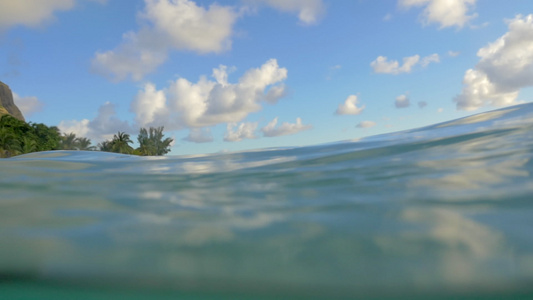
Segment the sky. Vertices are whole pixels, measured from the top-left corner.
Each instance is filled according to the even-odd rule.
[[[533,99],[533,1],[526,0],[219,0],[0,0],[0,80],[11,87],[16,102],[28,121],[59,127],[62,132],[90,138],[94,145],[121,131],[130,133],[134,141],[140,128],[164,126],[166,136],[174,139],[171,155],[211,153],[277,147],[305,146],[360,138],[430,125],[505,106],[529,102]]]

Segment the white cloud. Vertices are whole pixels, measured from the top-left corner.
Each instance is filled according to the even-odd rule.
[[[463,90],[454,100],[457,104],[457,110],[474,110],[484,106],[504,106],[518,103],[517,99],[520,89],[533,86],[533,14],[524,17],[520,15],[511,20],[507,20],[509,31],[494,42],[480,49],[477,54],[481,59],[474,68],[466,71],[463,81]]]
[[[159,37],[167,40],[173,48],[183,50],[189,50],[201,53],[220,52],[229,49],[231,44],[232,27],[238,16],[232,7],[227,7],[214,4],[210,5],[208,9],[203,7],[197,6],[195,2],[187,0],[145,0],[146,4],[146,10],[140,15],[145,19],[154,25],[150,33],[160,35]]]
[[[450,51],[452,50],[448,51],[448,55],[451,57],[456,57],[460,55],[460,52],[456,51]]]
[[[423,67],[425,67],[431,63],[439,63],[440,61],[440,57],[437,53],[433,54],[423,58],[421,61],[422,68]]]
[[[296,118],[296,123],[292,123],[284,122],[283,124],[276,128],[277,123],[279,119],[276,117],[264,127],[261,130],[265,137],[273,137],[285,135],[290,135],[295,134],[299,132],[311,129],[313,127],[310,125],[306,125],[302,124],[301,118]]]
[[[401,95],[396,98],[395,103],[396,108],[405,108],[410,106],[410,99],[404,94],[405,95]]]
[[[144,90],[140,91],[139,92],[131,104],[130,110],[135,113],[135,122],[142,126],[149,124],[155,127],[158,126],[164,126],[158,121],[166,119],[166,96],[164,91],[158,91],[154,84],[148,83],[144,85]]]
[[[358,128],[370,128],[375,126],[376,124],[375,122],[371,121],[363,121],[359,123],[355,126]]]
[[[425,7],[420,17],[423,24],[426,25],[433,23],[439,24],[441,29],[443,28],[455,26],[461,28],[477,16],[475,13],[470,15],[468,14],[471,8],[476,5],[476,0],[399,0],[399,5],[404,8],[408,9],[414,6],[419,7]]]
[[[26,118],[27,118],[36,112],[38,112],[42,110],[44,105],[38,98],[33,96],[27,97],[21,97],[17,94],[13,92],[13,98],[14,102],[20,110],[25,117]]]
[[[182,139],[185,141],[197,143],[204,143],[213,142],[213,137],[209,128],[192,128],[190,131],[188,136]]]
[[[231,7],[213,4],[206,8],[199,6],[194,2],[189,0],[145,0],[145,10],[138,15],[145,25],[139,32],[129,32],[124,34],[122,44],[113,50],[96,53],[92,63],[92,71],[118,81],[126,79],[129,75],[133,80],[140,80],[147,74],[153,71],[167,59],[167,54],[170,49],[189,51],[200,53],[218,53],[231,48],[231,39],[233,32],[233,26],[239,14]]]
[[[71,9],[75,6],[76,0],[2,0],[0,3],[0,30],[19,25],[30,27],[37,27],[54,20],[54,13],[57,11],[66,11]],[[107,0],[91,0],[102,4],[107,2]]]
[[[427,106],[429,104],[425,101],[419,101],[418,104],[419,108],[421,108],[421,109]]]
[[[401,66],[397,60],[388,60],[388,58],[384,56],[379,56],[370,64],[373,69],[375,73],[391,74],[410,73],[413,67],[419,64],[425,67],[433,62],[440,62],[440,58],[438,54],[433,54],[422,58],[418,55],[403,58],[403,63]]]
[[[5,0],[0,2],[0,28],[6,28],[11,26],[20,25],[31,27],[35,27],[40,25],[53,19],[53,15],[55,11],[68,10],[74,6],[75,0]]]
[[[227,129],[226,133],[224,137],[224,141],[233,142],[240,141],[244,139],[252,139],[256,138],[254,133],[258,126],[258,122],[244,122],[238,125],[235,123],[227,123]],[[235,132],[233,127],[237,127]]]
[[[113,50],[102,52],[97,52],[92,61],[91,70],[96,73],[106,77],[114,81],[122,81],[130,76],[132,80],[139,81],[147,74],[151,73],[160,65],[166,61],[167,57],[167,46],[158,47],[142,42],[141,35],[129,32],[123,35],[123,43]]]
[[[113,104],[109,102],[107,102],[98,109],[98,115],[92,120],[84,119],[80,121],[76,120],[61,121],[58,127],[63,133],[75,133],[77,136],[90,138],[95,141],[99,141],[112,138],[113,135],[119,131],[127,132],[128,133],[134,131],[127,121],[122,121],[117,118],[115,108]]]
[[[131,108],[136,115],[136,121],[141,127],[148,126],[164,125],[171,130],[187,127],[206,127],[224,123],[234,123],[242,121],[248,114],[261,110],[263,102],[275,103],[279,97],[284,95],[284,86],[280,83],[287,78],[287,69],[279,67],[275,59],[271,59],[258,68],[248,70],[236,83],[228,83],[227,78],[227,68],[223,66],[213,70],[213,76],[216,81],[209,80],[203,75],[197,83],[191,82],[184,78],[179,78],[163,91],[158,91],[150,84],[146,85],[144,91],[140,91]],[[271,92],[273,88],[276,92]]]
[[[387,61],[387,57],[383,56],[378,56],[377,59],[370,63],[375,73],[396,74],[402,73],[406,73],[410,72],[412,67],[419,61],[420,57],[419,55],[408,57],[403,58],[403,64],[400,68],[399,62],[395,60],[391,61]]]
[[[79,137],[87,137],[90,130],[89,127],[90,120],[86,119],[84,119],[80,121],[77,120],[73,120],[61,121],[58,127],[61,131],[63,133],[70,134],[68,133],[73,133],[77,135]]]
[[[338,115],[357,115],[361,113],[365,108],[365,104],[359,107],[356,106],[359,102],[358,97],[355,95],[349,95],[343,104],[339,104],[339,105],[335,113]]]
[[[325,6],[322,0],[249,0],[248,3],[263,3],[270,6],[283,12],[293,13],[297,13],[299,19],[302,23],[306,25],[310,25],[316,23],[325,12]]]

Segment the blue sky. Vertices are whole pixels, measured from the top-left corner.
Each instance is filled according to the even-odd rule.
[[[171,154],[192,154],[274,147],[299,146],[331,142],[419,127],[501,107],[531,101],[533,93],[533,7],[530,0],[352,0],[236,0],[232,1],[168,0],[0,0],[0,80],[8,84],[16,95],[14,99],[29,121],[58,126],[63,131],[91,138],[94,145],[120,131],[127,131],[135,140],[139,127],[165,126],[166,135],[176,139]]]

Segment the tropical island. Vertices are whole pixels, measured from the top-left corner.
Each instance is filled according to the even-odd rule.
[[[101,151],[144,156],[158,156],[167,154],[170,150],[173,138],[165,138],[163,133],[164,127],[159,127],[141,128],[137,137],[139,148],[133,148],[130,134],[123,132],[119,132],[110,140],[103,141],[95,146],[91,146],[91,140],[85,137],[78,137],[73,133],[62,133],[57,126],[49,126],[39,123],[26,122],[21,112],[14,102],[11,90],[7,85],[0,81],[0,158],[6,158],[14,156],[33,152],[59,150],[74,150]]]

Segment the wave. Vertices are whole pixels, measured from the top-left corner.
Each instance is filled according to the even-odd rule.
[[[532,206],[533,192],[533,104],[524,104],[412,130],[322,145],[188,156],[142,157],[100,152],[64,151],[33,153],[0,161],[0,282],[13,295],[22,295],[29,286],[44,293],[58,293],[71,286],[82,289],[76,296],[87,296],[104,287],[108,296],[123,293],[139,295],[178,295],[190,297],[289,297],[351,297],[365,295],[396,298],[447,296],[481,297],[494,293],[505,296],[532,294],[533,270]]]

